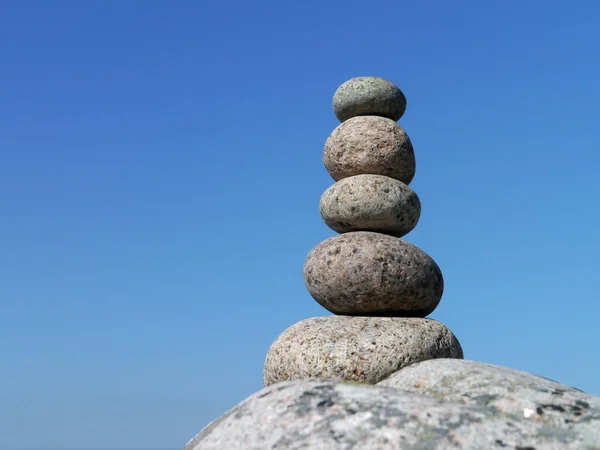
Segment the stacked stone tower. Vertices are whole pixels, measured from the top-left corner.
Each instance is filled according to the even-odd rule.
[[[327,139],[323,153],[324,166],[336,182],[321,196],[320,214],[329,227],[340,234],[325,240],[311,250],[304,264],[304,279],[309,292],[316,301],[335,315],[303,320],[285,330],[272,345],[267,354],[264,370],[264,386],[286,380],[308,378],[340,378],[351,381],[374,384],[410,364],[436,358],[463,358],[461,345],[451,331],[439,322],[426,318],[439,304],[443,291],[443,276],[435,261],[419,248],[401,239],[415,227],[420,217],[421,203],[416,193],[408,186],[415,174],[416,164],[412,143],[404,130],[397,123],[406,110],[406,97],[396,85],[379,77],[359,77],[347,81],[338,88],[333,98],[333,109],[341,123]]]

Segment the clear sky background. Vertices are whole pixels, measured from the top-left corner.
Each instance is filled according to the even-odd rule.
[[[304,259],[312,247],[335,233],[324,225],[317,210],[320,196],[333,182],[320,162],[324,141],[338,123],[330,104],[338,85],[354,76],[377,75],[394,81],[405,92],[409,107],[400,122],[414,142],[418,169],[412,185],[423,205],[420,224],[405,238],[431,255],[442,268],[446,286],[441,304],[431,317],[445,323],[460,339],[467,359],[490,362],[536,373],[600,396],[599,307],[600,81],[600,3],[593,1],[301,1],[37,1],[0,1],[0,448],[180,448],[208,422],[262,387],[262,365],[269,346],[285,328],[306,317],[329,314],[309,296],[301,276]]]

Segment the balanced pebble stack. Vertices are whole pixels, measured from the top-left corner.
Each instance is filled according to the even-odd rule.
[[[400,238],[415,228],[420,218],[421,204],[418,196],[409,186],[415,174],[416,164],[412,143],[404,130],[397,122],[406,110],[406,97],[396,85],[380,77],[358,77],[345,82],[334,92],[333,109],[341,123],[327,139],[323,153],[325,167],[335,182],[320,198],[320,213],[325,223],[340,235],[326,239],[311,250],[306,259],[303,270],[305,283],[313,299],[335,315],[305,319],[290,327],[279,336],[268,351],[264,368],[264,386],[291,379],[330,378],[373,384],[380,382],[399,370],[414,363],[437,358],[463,358],[462,348],[453,333],[438,321],[424,318],[435,310],[443,295],[443,276],[436,262],[423,251]]]

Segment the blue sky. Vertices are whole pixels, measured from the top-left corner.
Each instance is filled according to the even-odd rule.
[[[599,259],[600,138],[598,134],[600,3],[539,1],[323,2],[79,1],[1,1],[0,7],[0,421],[0,448],[179,448],[213,418],[262,387],[262,364],[269,345],[285,328],[306,317],[329,314],[307,294],[301,268],[309,249],[334,233],[323,224],[317,207],[322,192],[333,183],[321,163],[322,144],[338,123],[330,106],[334,90],[351,76],[378,75],[397,83],[408,98],[407,112],[400,122],[414,142],[418,169],[412,185],[424,205],[418,227],[405,238],[431,255],[442,268],[446,286],[441,304],[431,316],[454,330],[468,358],[538,373],[600,396]]]

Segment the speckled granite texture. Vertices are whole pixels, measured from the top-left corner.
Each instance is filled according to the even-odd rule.
[[[522,371],[480,362],[451,359],[439,359],[419,363],[397,372],[378,385],[397,388],[407,392],[417,393],[443,401],[485,406],[515,420],[526,418],[542,426],[576,431],[588,441],[596,441],[600,446],[600,398],[586,394],[581,391],[548,379]]]
[[[416,170],[416,161],[412,143],[405,131],[397,124],[390,119],[374,116],[362,116],[353,118],[339,125],[331,134],[326,141],[323,152],[323,162],[328,172],[336,181],[349,176],[364,174],[375,174],[388,176],[408,184],[412,181]]]
[[[373,231],[392,235],[398,237],[406,235],[417,225],[421,212],[421,203],[416,193],[405,184],[395,179],[380,175],[357,175],[340,180],[325,191],[320,200],[320,213],[325,223],[333,230],[342,233],[353,231]]]
[[[368,315],[385,316],[424,317],[430,314],[438,305],[443,293],[443,279],[441,271],[433,259],[417,247],[401,239],[380,233],[360,231],[346,233],[326,239],[311,250],[306,259],[303,271],[305,283],[311,295],[318,303],[335,314],[348,315]]]
[[[336,91],[333,98],[333,109],[337,118],[342,122],[356,116],[374,115],[386,117],[394,121],[398,121],[402,116],[406,109],[406,99],[403,93],[394,83],[379,77],[357,77],[349,80],[342,84]]]
[[[264,386],[287,380],[307,378],[340,378],[346,380],[372,384],[377,383],[402,368],[414,363],[434,358],[463,358],[463,353],[459,342],[450,330],[437,321],[419,318],[353,317],[348,316],[326,316],[306,319],[295,324],[283,332],[272,345],[267,354],[264,369]]]
[[[337,382],[329,380],[294,380],[273,385],[259,391],[230,410],[205,428],[185,446],[184,450],[390,450],[418,449],[441,450],[453,449],[474,450],[597,450],[600,445],[600,427],[590,428],[590,435],[585,435],[577,428],[545,425],[525,417],[515,419],[494,408],[451,402],[443,402],[427,397],[387,387]],[[592,400],[587,398],[581,400],[592,407]]]

